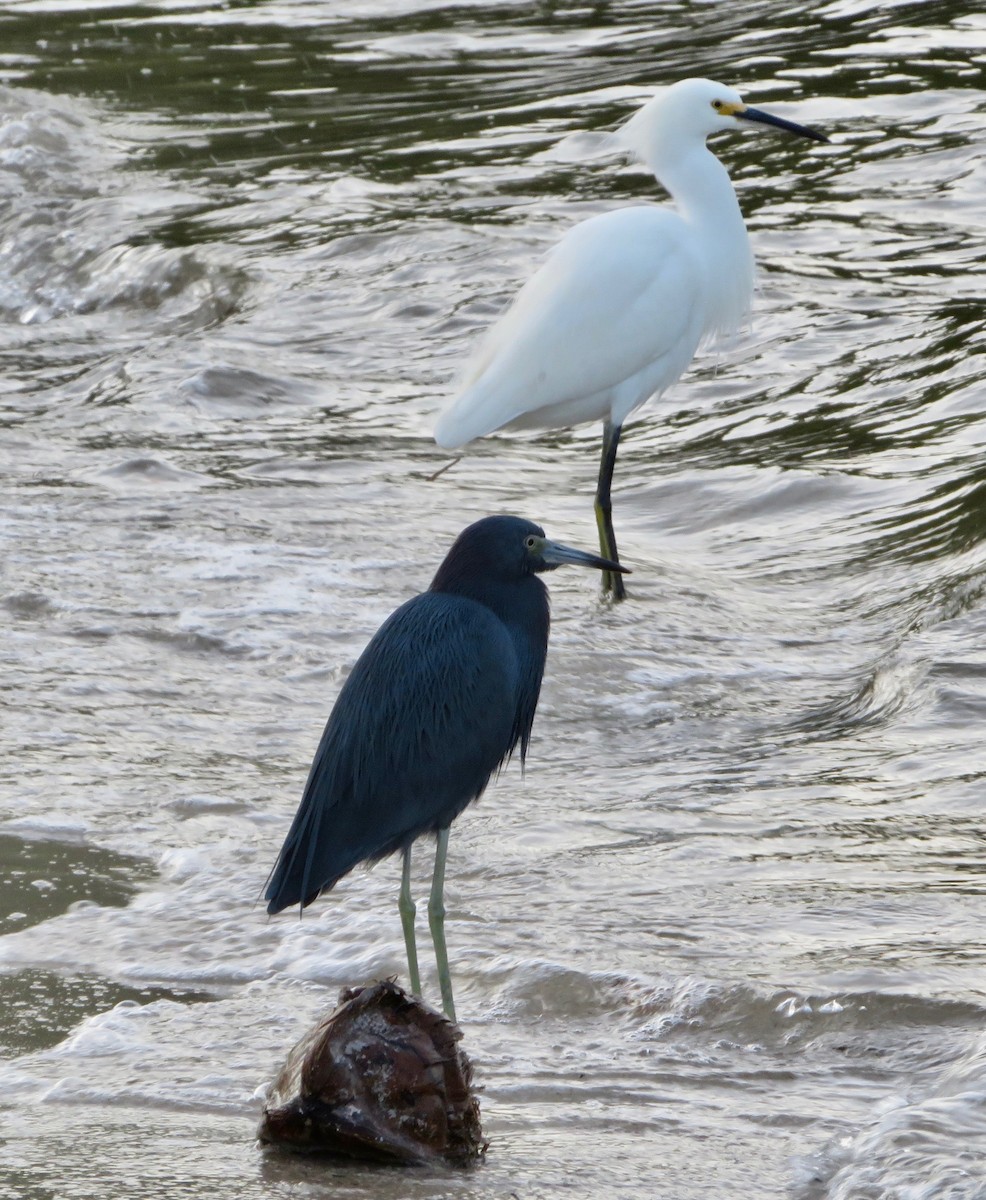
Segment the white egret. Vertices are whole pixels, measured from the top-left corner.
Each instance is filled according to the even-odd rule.
[[[663,89],[617,131],[619,144],[639,158],[671,194],[676,210],[651,204],[625,207],[586,219],[566,233],[486,336],[466,368],[459,394],[438,420],[434,437],[440,446],[451,450],[502,427],[561,427],[601,419],[605,425],[595,509],[603,557],[619,561],[611,511],[611,484],[622,426],[629,414],[652,396],[659,396],[683,374],[703,338],[737,329],[747,315],[752,297],[754,268],[745,225],[729,174],[705,144],[709,134],[736,128],[740,120],[770,125],[823,143],[829,139],[818,132],[746,105],[737,91],[709,80],[692,78]],[[625,595],[621,576],[608,572],[603,583],[619,600]]]

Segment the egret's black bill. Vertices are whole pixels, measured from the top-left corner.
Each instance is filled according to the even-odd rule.
[[[550,567],[565,565],[575,565],[623,574],[631,573],[630,569],[617,562],[558,543],[545,540],[541,553],[544,563]]]
[[[741,111],[734,113],[737,118],[770,125],[794,134],[823,143],[829,143],[829,138],[825,135],[812,129],[752,107],[747,107]]]

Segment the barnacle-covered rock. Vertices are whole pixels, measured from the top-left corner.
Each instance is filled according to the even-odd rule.
[[[339,1005],[295,1045],[269,1094],[258,1132],[260,1141],[300,1151],[329,1153],[394,1164],[419,1164],[442,1160],[465,1166],[485,1154],[478,1102],[471,1084],[471,1064],[459,1045],[461,1031],[447,1018],[391,981],[381,981],[366,987],[342,990]]]

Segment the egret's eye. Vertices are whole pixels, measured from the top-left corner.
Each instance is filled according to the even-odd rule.
[[[723,106],[723,102],[720,100],[714,100],[712,103],[712,107],[717,110],[721,110]]]
[[[537,543],[537,539],[532,535],[528,535],[525,539],[525,546],[528,550],[532,550],[536,547]]]

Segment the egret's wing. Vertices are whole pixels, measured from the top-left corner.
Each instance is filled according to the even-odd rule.
[[[700,265],[690,246],[691,231],[675,213],[654,207],[634,206],[593,217],[573,228],[559,243],[487,335],[465,373],[463,390],[437,423],[436,440],[450,449],[528,414],[605,393],[643,372],[668,357],[670,378],[662,382],[659,374],[654,390],[673,381],[693,354],[702,329]]]
[[[417,834],[447,825],[481,790],[513,746],[518,673],[517,653],[503,624],[484,606],[460,597],[425,592],[396,610],[369,643],[343,686],[323,733],[298,810],[266,890],[269,912],[309,901],[362,860],[379,858],[410,843]]]

